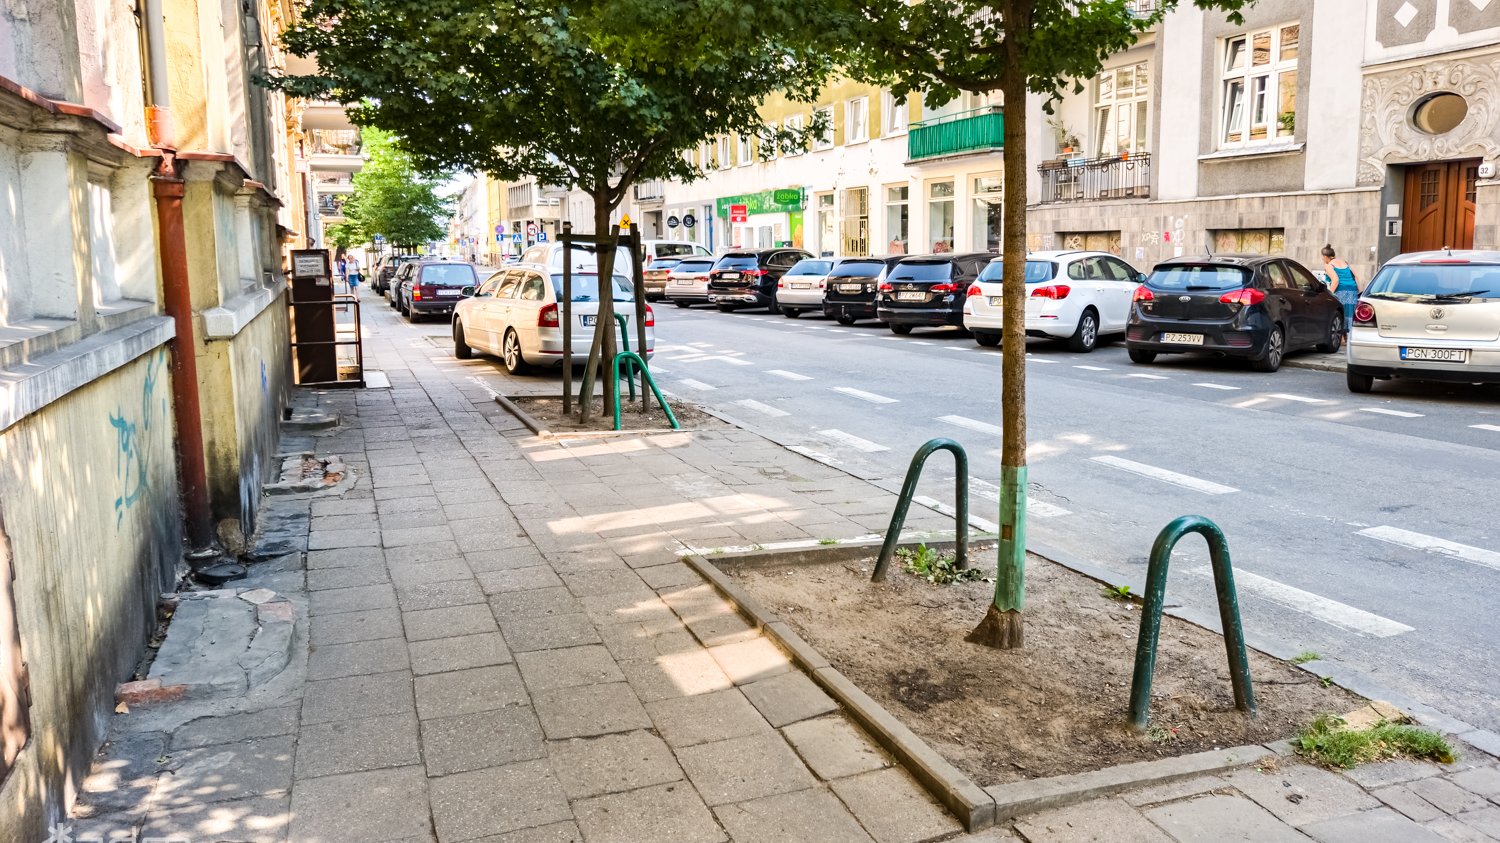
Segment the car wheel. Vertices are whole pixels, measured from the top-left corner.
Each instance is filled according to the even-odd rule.
[[[1364,375],[1352,373],[1346,373],[1346,381],[1349,391],[1360,394],[1366,394],[1371,392],[1373,387],[1374,377],[1369,375]]]
[[[838,324],[847,326],[855,324],[856,320],[853,316],[847,313],[840,313],[837,317]]]
[[[909,335],[912,331],[912,325],[898,324],[893,323],[888,325],[889,329],[894,333],[898,335]]]
[[[1322,353],[1335,353],[1339,351],[1343,342],[1343,313],[1336,313],[1330,321],[1328,338],[1325,342],[1317,345],[1316,350]]]
[[[507,372],[513,375],[525,374],[530,368],[523,355],[518,335],[514,329],[509,329],[504,338],[502,348],[502,357]]]
[[[978,345],[985,347],[995,347],[1001,344],[1002,335],[995,333],[985,333],[975,332],[973,335]]]
[[[1141,349],[1130,348],[1128,351],[1129,358],[1132,362],[1140,364],[1150,364],[1154,362],[1157,356],[1157,352]]]
[[[689,308],[691,306],[691,302],[684,300],[679,299],[674,301],[674,303],[677,307],[685,309]]]
[[[1098,316],[1092,309],[1085,309],[1074,333],[1067,341],[1070,350],[1075,352],[1086,353],[1093,351],[1096,346],[1098,338]]]
[[[732,313],[736,309],[734,305],[721,303],[718,303],[716,306],[719,311],[725,313]]]
[[[473,350],[466,342],[465,334],[463,326],[461,322],[455,319],[453,328],[454,350],[455,358],[463,360],[467,360],[473,358]]]
[[[795,318],[800,317],[801,311],[793,308],[782,308],[782,315],[788,318]]]
[[[1281,326],[1273,326],[1266,342],[1266,347],[1261,356],[1251,361],[1252,367],[1256,371],[1269,373],[1277,371],[1280,367],[1285,351],[1285,337]]]
[[[773,297],[767,306],[767,311],[772,315],[776,315],[782,313],[779,305]]]

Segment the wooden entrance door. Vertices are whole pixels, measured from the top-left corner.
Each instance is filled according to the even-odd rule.
[[[1404,217],[1402,233],[1402,252],[1436,250],[1445,248],[1472,249],[1475,217],[1475,188],[1480,160],[1465,160],[1415,165],[1406,168],[1404,190]]]

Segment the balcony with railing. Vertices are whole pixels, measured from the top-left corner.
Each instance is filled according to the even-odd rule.
[[[644,202],[663,201],[665,193],[665,184],[662,180],[654,179],[640,182],[633,187],[634,197],[637,202]]]
[[[1151,170],[1151,157],[1149,153],[1130,153],[1087,159],[1079,158],[1055,160],[1043,163],[1038,167],[1042,182],[1041,204],[1088,202],[1121,199],[1144,199],[1150,197]]]
[[[913,123],[908,131],[908,159],[913,162],[932,159],[1003,150],[1004,123],[1002,109],[996,105],[982,108]]]
[[[363,164],[359,131],[355,129],[314,129],[307,132],[307,151],[313,171],[352,172],[359,170]]]

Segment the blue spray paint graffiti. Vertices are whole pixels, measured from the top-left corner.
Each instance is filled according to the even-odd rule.
[[[133,506],[145,495],[149,485],[147,473],[150,441],[144,434],[149,433],[158,406],[163,416],[168,411],[165,397],[157,398],[155,392],[159,376],[165,364],[165,351],[158,351],[147,363],[142,392],[140,417],[131,421],[122,408],[110,414],[109,422],[116,432],[117,442],[117,485],[119,494],[114,503],[117,519],[117,531],[122,524],[125,511]]]

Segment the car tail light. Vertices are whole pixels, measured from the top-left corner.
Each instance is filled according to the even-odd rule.
[[[1132,298],[1132,302],[1154,301],[1154,295],[1150,289],[1141,284],[1135,291]]]
[[[764,269],[750,269],[743,272],[744,275],[752,277],[762,277],[768,274],[768,271]]]
[[[1070,294],[1071,290],[1070,286],[1059,284],[1039,287],[1033,290],[1030,295],[1036,297],[1057,300],[1065,299]]]
[[[1219,302],[1226,304],[1237,304],[1243,306],[1249,306],[1263,302],[1265,298],[1264,292],[1254,288],[1245,288],[1227,292],[1220,296]]]
[[[881,283],[879,286],[879,292],[886,293],[894,291],[894,286],[890,283]]]
[[[932,293],[951,293],[957,291],[957,285],[950,283],[940,283],[932,286],[929,291]]]
[[[820,280],[818,283],[818,289],[823,290],[821,289],[826,289],[826,280]]]
[[[540,327],[557,327],[559,324],[559,312],[557,304],[549,304],[542,309],[539,313],[537,325]]]
[[[777,288],[779,289],[783,289],[786,287],[785,286],[784,282],[778,281],[777,284]]]
[[[1470,260],[1459,258],[1431,258],[1420,261],[1423,264],[1429,264],[1450,265],[1454,264],[1465,265],[1469,264]]]
[[[981,296],[982,292],[980,286],[977,284],[971,284],[966,291],[966,297],[974,297]]]
[[[422,298],[422,288],[414,284],[411,288],[411,297],[413,301],[420,301]]]
[[[655,323],[654,314],[653,310],[648,304],[645,309],[645,327],[654,327]]]
[[[1370,326],[1374,324],[1375,320],[1375,310],[1370,303],[1361,301],[1355,307],[1353,313],[1354,324],[1361,326]]]

